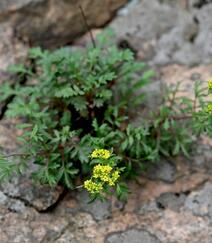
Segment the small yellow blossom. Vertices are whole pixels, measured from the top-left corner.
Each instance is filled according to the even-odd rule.
[[[111,166],[107,165],[101,165],[99,164],[95,166],[93,170],[93,178],[97,178],[95,179],[99,178],[99,179],[104,182],[108,182],[110,179],[110,172],[111,172],[113,168]]]
[[[109,150],[101,149],[96,149],[92,152],[91,157],[91,158],[95,158],[108,159],[111,155],[110,151]]]
[[[212,114],[212,103],[211,103],[207,105],[206,109],[205,109],[207,113]]]
[[[93,182],[90,178],[90,180],[86,180],[84,183],[84,188],[85,188],[91,193],[99,193],[103,188],[103,187],[101,183],[97,183]]]
[[[208,82],[208,89],[212,89],[212,80],[211,78]]]
[[[117,170],[113,172],[111,177],[109,181],[109,185],[112,186],[114,186],[116,181],[117,181],[120,176],[119,171]]]

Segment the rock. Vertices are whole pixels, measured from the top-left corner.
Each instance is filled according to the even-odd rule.
[[[153,212],[158,212],[159,214],[159,209],[157,204],[156,201],[152,201],[152,202],[147,203],[143,205],[136,210],[137,213],[143,215]]]
[[[68,231],[67,231],[61,235],[60,238],[55,241],[55,243],[69,243],[67,242],[74,243],[80,243],[74,239],[74,236],[72,232]]]
[[[10,211],[18,213],[23,213],[26,209],[25,205],[22,201],[18,200],[14,200],[12,199],[8,202],[7,206],[9,210]]]
[[[168,208],[174,211],[179,211],[180,209],[184,204],[185,198],[186,200],[186,195],[182,193],[165,193],[160,196],[160,197],[156,199],[156,202],[159,208],[164,209]]]
[[[194,44],[197,49],[201,50],[201,62],[205,64],[211,63],[212,59],[212,52],[211,48],[212,44],[212,34],[210,30],[211,30],[212,26],[212,14],[211,16],[212,8],[212,3],[206,5],[196,12],[196,17],[199,23],[199,32],[195,40],[195,42]]]
[[[101,202],[100,200],[97,200],[92,203],[89,203],[89,196],[87,192],[83,190],[77,194],[77,199],[79,203],[79,206],[81,210],[89,213],[94,217],[94,219],[98,221],[110,218],[111,214],[111,202],[109,201],[105,201]]]
[[[7,197],[4,193],[0,191],[0,203],[1,205],[6,203],[7,199]]]
[[[1,4],[3,3],[0,3],[0,36],[1,40],[0,45],[0,70],[6,70],[9,65],[19,62],[23,62],[26,58],[28,50],[28,44],[24,43],[17,38],[14,33],[14,30],[10,23],[6,22],[1,22],[1,17],[2,19],[1,12]],[[9,17],[7,20],[9,21]]]
[[[134,1],[131,7],[126,7],[126,11],[122,10],[120,16],[109,25],[114,28],[117,34],[117,40],[127,41],[132,48],[137,51],[138,57],[149,62],[152,65],[166,65],[172,63],[177,63],[190,66],[201,64],[208,64],[212,62],[211,40],[212,16],[211,18],[212,5],[212,1],[196,1],[192,3],[185,0],[172,1],[170,0],[145,0],[141,1]],[[200,3],[201,7],[197,7]]]
[[[147,174],[148,178],[152,179],[153,180],[161,180],[168,183],[171,183],[175,181],[176,172],[176,168],[174,164],[168,161],[163,160],[163,161],[158,162],[158,163],[151,166],[148,170]]]
[[[69,43],[75,38],[85,32],[86,30],[79,7],[81,5],[85,13],[89,27],[98,27],[103,25],[109,21],[117,9],[127,2],[127,0],[108,0],[110,1],[103,0],[100,5],[98,0],[92,1],[94,0],[67,1],[63,0],[59,2],[56,0],[19,0],[14,3],[13,1],[3,1],[0,5],[0,20],[3,21],[9,22],[15,31],[17,37],[28,41],[34,45],[39,45],[46,47],[60,46],[64,44]]]
[[[0,69],[5,70],[8,65],[19,62],[23,62],[26,58],[29,46],[41,46],[46,48],[59,47],[69,43],[87,31],[78,4],[81,5],[85,13],[89,27],[93,28],[105,25],[115,14],[116,10],[125,4],[128,0],[102,0],[101,3],[97,0],[82,0],[78,1],[72,0],[68,1],[64,0],[56,1],[58,0],[19,0],[15,1],[9,0],[0,0],[0,7]]]
[[[34,208],[39,211],[44,211],[46,210],[57,202],[59,198],[63,191],[62,187],[51,188],[48,186],[41,186],[33,184],[30,177],[31,176],[23,175],[19,177],[16,177],[10,181],[2,184],[0,187],[1,191],[5,193],[8,197],[16,199],[18,199],[24,203],[24,205],[30,206]]]
[[[201,190],[192,192],[188,197],[185,202],[185,207],[190,210],[196,215],[201,216],[205,216],[207,215],[211,217],[212,215],[212,184],[209,182],[207,182]]]
[[[166,64],[173,60],[170,60],[173,53],[179,49],[184,42],[188,42],[197,35],[198,28],[197,24],[194,22],[192,14],[187,11],[180,6],[159,3],[159,1],[151,0],[143,0],[145,1],[140,1],[129,9],[125,15],[117,18],[111,23],[111,27],[115,29],[118,39],[123,39],[128,41],[132,47],[140,53],[142,53],[142,58],[150,60],[155,56],[154,61],[155,64]]]
[[[209,3],[212,3],[212,1],[210,0],[188,0],[188,5],[189,7],[200,8]]]
[[[123,16],[120,16],[113,21],[110,26],[114,29],[116,33],[119,40],[126,40],[133,46],[135,50],[140,51],[145,50],[146,53],[154,53],[150,50],[154,49],[154,46],[150,45],[146,49],[147,44],[145,44],[151,40],[157,39],[158,36],[162,35],[162,33],[166,32],[175,25],[176,20],[177,16],[177,12],[173,9],[168,6],[164,5],[163,6],[158,3],[158,1],[152,0],[143,0],[145,1],[140,1],[128,10],[127,15]]]
[[[161,36],[158,41],[156,47],[155,45],[156,54],[154,58],[153,63],[159,65],[165,65],[174,62],[187,65],[192,65],[200,63],[200,51],[195,49],[192,43],[193,39],[197,36],[198,32],[198,25],[195,23],[191,14],[185,11],[179,10],[178,15],[177,21],[179,22],[168,31]]]
[[[8,181],[0,184],[0,190],[8,197],[13,199],[17,199],[21,201],[25,204],[31,206],[35,208],[39,211],[44,211],[52,205],[56,203],[63,191],[62,187],[51,188],[48,186],[43,186],[35,185],[32,180],[31,176],[31,172],[34,170],[32,162],[28,162],[31,164],[25,174],[19,176],[15,175]],[[0,123],[0,147],[2,147],[5,152],[10,154],[13,153],[17,153],[17,149],[16,138],[19,132],[15,128],[16,121],[2,120]]]
[[[106,238],[105,243],[130,243],[128,242],[135,243],[139,243],[143,242],[148,243],[159,243],[160,241],[155,236],[151,234],[147,231],[145,230],[132,229],[119,233],[115,233],[111,235]]]

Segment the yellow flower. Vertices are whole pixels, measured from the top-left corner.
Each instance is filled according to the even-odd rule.
[[[211,78],[208,82],[208,89],[212,89],[212,80]]]
[[[212,103],[211,103],[207,105],[206,109],[205,109],[207,113],[212,114]]]
[[[120,176],[119,171],[117,170],[113,172],[111,177],[109,181],[109,185],[112,186],[114,186],[116,181],[117,181]]]
[[[96,149],[92,152],[91,157],[91,158],[95,158],[108,159],[111,155],[110,151],[109,150],[101,149]]]
[[[104,182],[108,182],[110,179],[110,172],[111,172],[113,168],[111,166],[107,165],[102,165],[98,164],[100,165],[96,165],[93,170],[93,178],[97,178],[95,179],[99,178],[99,179]]]
[[[91,193],[99,193],[103,188],[103,187],[101,183],[97,183],[93,182],[90,178],[90,180],[86,180],[84,183],[84,188],[86,189]]]

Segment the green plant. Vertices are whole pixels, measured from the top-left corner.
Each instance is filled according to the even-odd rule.
[[[193,141],[193,135],[206,132],[210,135],[212,134],[211,128],[212,120],[210,106],[205,110],[207,104],[204,100],[205,90],[201,89],[199,82],[195,87],[195,99],[191,100],[185,97],[177,98],[178,86],[165,91],[163,103],[153,112],[149,112],[148,116],[144,116],[140,125],[134,126],[130,123],[141,104],[145,104],[145,94],[142,89],[151,79],[154,75],[153,71],[147,69],[145,63],[136,61],[131,50],[120,50],[110,43],[110,34],[103,34],[97,38],[97,47],[89,46],[85,49],[73,51],[67,48],[62,48],[52,52],[35,48],[30,50],[29,57],[36,66],[16,65],[10,67],[10,71],[20,75],[25,75],[28,81],[24,86],[15,83],[14,88],[7,84],[1,86],[0,101],[7,99],[11,95],[16,96],[9,105],[6,113],[7,117],[16,117],[23,118],[25,122],[16,126],[24,132],[17,138],[21,144],[19,153],[7,156],[3,154],[0,158],[0,180],[11,176],[13,172],[22,173],[29,165],[30,160],[38,167],[33,173],[33,177],[36,181],[53,186],[60,184],[72,189],[77,188],[76,181],[78,177],[84,178],[94,173],[89,183],[98,183],[99,187],[90,191],[94,198],[101,197],[110,192],[110,186],[116,186],[117,196],[122,197],[127,190],[123,180],[135,177],[140,170],[144,170],[151,163],[158,161],[161,156],[173,156],[183,152],[187,157],[190,145]],[[98,161],[99,166],[110,166],[101,168],[117,174],[114,183],[95,178],[95,165]],[[90,159],[90,155],[94,149],[105,149],[114,152],[107,158],[97,158]],[[14,161],[14,157],[19,157],[18,161]],[[85,182],[84,186],[89,190]]]

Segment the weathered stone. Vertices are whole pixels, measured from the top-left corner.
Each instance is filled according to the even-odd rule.
[[[25,204],[34,207],[40,211],[45,210],[55,203],[56,203],[60,196],[63,190],[61,187],[53,188],[46,186],[41,186],[33,184],[31,177],[31,173],[34,168],[30,165],[29,168],[24,175],[18,176],[13,176],[8,182],[0,183],[0,190],[6,195],[11,198],[20,200]],[[19,132],[15,128],[16,121],[2,120],[0,124],[0,145],[6,153],[16,153],[18,148],[16,142],[16,138]],[[30,161],[28,162],[32,165]]]
[[[171,183],[175,181],[176,172],[176,168],[174,164],[168,161],[162,160],[164,161],[160,161],[160,163],[155,164],[150,167],[147,173],[149,178],[153,180],[161,180],[165,182]]]
[[[201,190],[194,192],[191,193],[188,197],[185,202],[185,206],[186,208],[191,210],[195,215],[205,216],[207,215],[211,217],[212,215],[212,184],[208,182],[205,185]]]
[[[19,177],[17,177],[10,181],[2,184],[1,186],[0,184],[0,189],[9,197],[17,199],[24,202],[26,205],[34,207],[36,210],[40,211],[44,211],[46,210],[54,204],[56,203],[60,196],[62,192],[62,188],[59,187],[55,188],[51,188],[48,186],[41,186],[33,184],[30,177],[25,174]]]
[[[101,3],[97,0],[82,0],[78,1],[74,0],[60,0],[59,2],[56,0],[0,0],[0,7],[0,69],[5,70],[8,65],[24,61],[27,55],[29,46],[37,45],[47,48],[57,47],[69,43],[87,31],[79,7],[81,5],[85,13],[87,20],[89,26],[94,28],[102,26],[110,20],[114,15],[116,10],[126,3],[128,0],[102,0]]]
[[[184,204],[185,198],[186,200],[186,195],[182,193],[165,193],[160,196],[160,197],[156,199],[156,202],[159,208],[165,209],[168,208],[175,211],[179,211],[180,209]]]
[[[119,40],[126,40],[135,51],[136,49],[138,57],[144,60],[149,60],[152,65],[166,65],[172,63],[178,63],[191,66],[201,64],[207,64],[212,62],[211,41],[211,28],[212,24],[211,16],[212,2],[208,0],[206,5],[202,4],[201,8],[197,8],[197,3],[189,3],[185,0],[173,1],[163,0],[158,1],[152,0],[145,0],[136,2],[129,8],[122,14],[111,23],[111,25],[115,30]],[[203,1],[195,1],[199,3]]]
[[[65,233],[60,236],[61,237],[54,242],[57,243],[68,243],[66,242],[75,243],[80,243],[76,241],[74,237],[74,234],[71,232],[67,230],[66,229]]]
[[[109,218],[111,215],[111,202],[107,201],[100,202],[102,201],[98,200],[97,200],[92,203],[89,203],[90,200],[89,197],[88,193],[86,191],[82,191],[77,194],[77,197],[80,207],[81,210],[89,213],[93,216],[95,220],[103,220]]]
[[[27,55],[28,49],[28,44],[24,43],[17,38],[14,33],[13,27],[7,22],[1,22],[1,10],[0,12],[0,36],[1,40],[0,45],[0,70],[6,70],[7,67],[11,64],[13,64],[17,62],[23,62],[25,59]],[[1,4],[0,6],[0,11],[1,9]]]
[[[108,237],[107,238],[105,241],[105,243],[130,243],[128,242],[135,243],[139,243],[143,242],[148,243],[158,243],[160,242],[155,236],[151,234],[147,231],[145,230],[132,229],[119,233],[115,233]]]
[[[0,5],[0,20],[9,22],[15,31],[16,35],[23,40],[27,40],[34,45],[41,45],[46,47],[59,46],[68,43],[81,34],[86,31],[85,24],[83,21],[79,6],[82,6],[86,16],[89,27],[98,27],[104,25],[114,14],[116,9],[117,9],[127,2],[126,0],[120,0],[116,1],[112,0],[99,2],[99,1],[84,0],[76,1],[75,0],[69,1],[62,0],[59,2],[56,0],[19,0],[14,3],[14,1],[3,1]]]
[[[152,0],[144,1],[140,1],[128,11],[127,15],[118,17],[116,20],[111,23],[111,27],[116,31],[118,39],[123,39],[129,41],[130,43],[135,49],[140,51],[144,49],[143,44],[150,40],[155,39],[163,33],[167,31],[174,26],[176,22],[177,14],[176,10],[172,9],[168,6],[165,5],[161,7],[158,1]],[[149,48],[153,48],[150,45]]]
[[[0,191],[0,203],[1,205],[6,203],[7,199],[7,197],[4,193]]]
[[[156,201],[152,201],[152,202],[147,203],[143,205],[137,209],[136,210],[137,213],[142,215],[143,214],[147,214],[153,212],[159,212],[159,209],[157,204]]]
[[[212,1],[210,0],[188,0],[188,5],[190,8],[195,7],[196,8],[200,8],[207,4],[212,3]]]

